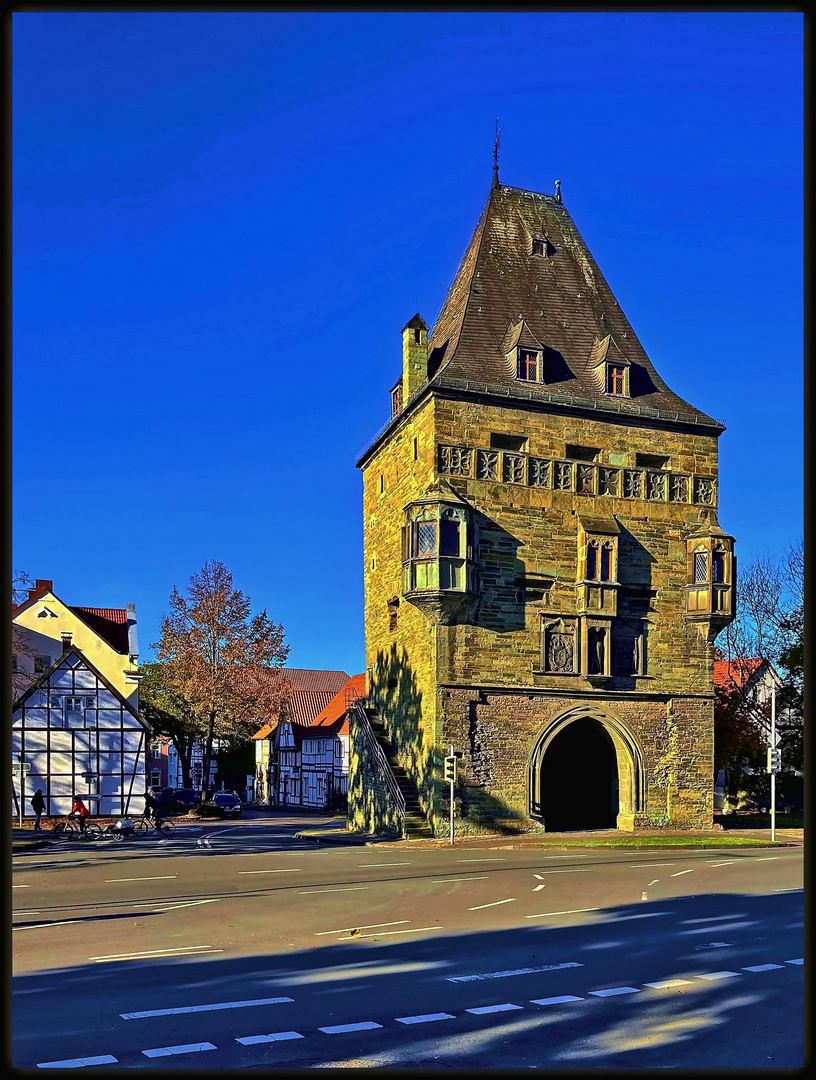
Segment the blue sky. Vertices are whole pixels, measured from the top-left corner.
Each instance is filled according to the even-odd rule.
[[[286,629],[290,666],[364,670],[361,479],[354,462],[389,416],[389,395],[401,367],[400,328],[418,310],[433,324],[490,188],[495,117],[501,119],[501,182],[547,193],[559,177],[566,206],[658,371],[676,392],[729,426],[720,441],[720,524],[735,536],[742,564],[765,552],[780,553],[802,533],[803,18],[800,13],[15,13],[13,16],[13,566],[53,582],[67,604],[119,607],[136,602],[143,659],[171,593],[212,557],[225,562],[239,587]]]

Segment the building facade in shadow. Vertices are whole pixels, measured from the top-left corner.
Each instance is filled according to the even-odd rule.
[[[646,354],[557,194],[547,195],[499,184],[497,177],[434,328],[417,314],[403,327],[403,372],[391,391],[391,419],[358,461],[364,477],[365,611],[368,693],[388,734],[395,761],[413,778],[425,816],[438,834],[447,832],[448,805],[441,764],[451,745],[460,753],[458,799],[462,830],[678,827],[710,828],[713,805],[713,641],[733,616],[735,593],[734,541],[718,524],[718,440],[725,426],[671,392]]]

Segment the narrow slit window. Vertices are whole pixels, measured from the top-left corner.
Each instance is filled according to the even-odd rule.
[[[600,580],[605,581],[611,581],[612,550],[610,545],[604,544],[601,550]]]
[[[456,521],[443,520],[440,524],[440,555],[447,556],[458,556],[460,552],[459,523]]]
[[[712,580],[716,583],[723,583],[725,579],[725,559],[724,552],[720,550],[715,550],[712,554]]]
[[[591,543],[587,548],[586,563],[586,578],[594,581],[597,577],[597,546]]]

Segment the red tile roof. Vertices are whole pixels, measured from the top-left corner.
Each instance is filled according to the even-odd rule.
[[[335,670],[293,669],[284,667],[283,673],[290,683],[293,691],[329,692],[335,694],[349,679],[347,672]]]
[[[347,734],[349,730],[349,724],[346,715],[352,700],[356,697],[361,698],[365,696],[366,688],[366,681],[365,672],[351,677],[343,688],[336,694],[315,719],[308,729],[309,735],[332,734]]]
[[[335,670],[293,669],[283,668],[280,673],[291,683],[292,691],[287,708],[287,717],[297,729],[308,728],[335,696],[349,681],[347,673]],[[252,738],[257,739],[265,738],[272,733],[277,725],[277,719],[262,727]]]
[[[728,661],[714,661],[714,684],[716,688],[725,689],[743,686],[758,670],[765,662],[760,658],[744,658]]]
[[[121,654],[127,655],[129,651],[128,630],[128,615],[126,609],[97,608],[77,606],[70,606],[69,609],[77,615],[93,630],[114,649]]]

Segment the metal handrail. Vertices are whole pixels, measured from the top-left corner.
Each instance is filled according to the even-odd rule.
[[[354,711],[354,718],[363,733],[369,754],[388,791],[399,818],[401,832],[404,832],[405,800],[396,780],[387,758],[374,733],[364,707],[365,699],[355,695],[350,704],[350,711]]]

